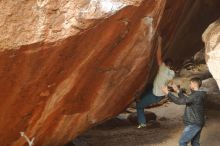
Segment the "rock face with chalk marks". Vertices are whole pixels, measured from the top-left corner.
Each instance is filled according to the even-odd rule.
[[[164,1],[140,0],[121,0],[117,1],[109,0],[103,0],[99,1],[93,0],[68,1],[64,0],[53,1],[49,0],[42,0],[16,1],[8,0],[0,3],[0,7],[3,11],[0,15],[1,22],[0,26],[0,30],[4,35],[0,35],[0,88],[1,92],[0,123],[0,145],[23,146],[27,144],[25,138],[20,136],[20,132],[24,131],[27,137],[31,139],[35,138],[34,142],[36,146],[59,146],[63,145],[90,127],[116,115],[122,111],[134,99],[134,95],[145,86],[151,66],[152,58],[155,51],[153,48],[154,34],[159,24],[165,5]]]
[[[123,111],[134,99],[136,95],[143,91],[144,87],[155,74],[157,68],[155,64],[155,54],[157,45],[155,33],[159,30],[163,38],[163,52],[165,56],[173,56],[174,59],[179,58],[174,55],[176,51],[183,52],[185,48],[175,45],[180,40],[188,43],[188,39],[181,39],[182,32],[188,32],[186,28],[190,26],[197,27],[200,31],[194,33],[202,32],[204,28],[199,25],[208,25],[210,21],[216,18],[217,5],[220,1],[213,0],[206,5],[206,11],[202,11],[207,0],[198,0],[194,1],[188,0],[173,1],[169,0],[68,0],[30,0],[26,1],[2,0],[0,4],[1,11],[0,16],[0,93],[0,145],[9,146],[23,146],[27,145],[27,141],[19,133],[23,131],[29,139],[34,138],[34,146],[61,146],[76,137],[87,129],[112,117]],[[191,20],[197,16],[205,22],[191,25]],[[189,48],[190,51],[182,54],[181,58],[193,53],[199,48]],[[200,12],[207,14],[199,17]]]

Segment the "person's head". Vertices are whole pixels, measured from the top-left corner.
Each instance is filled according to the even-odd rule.
[[[193,77],[190,81],[190,89],[193,90],[197,90],[201,87],[202,83],[202,80],[200,78],[196,77],[194,79]]]
[[[168,58],[164,60],[165,65],[171,69],[173,69],[173,60],[169,58]]]

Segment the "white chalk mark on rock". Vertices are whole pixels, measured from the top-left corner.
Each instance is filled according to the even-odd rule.
[[[34,142],[35,138],[32,138],[31,140],[26,136],[24,132],[20,132],[20,135],[25,138],[25,139],[28,143],[29,146],[33,146],[34,144]]]
[[[153,30],[154,32],[153,27],[153,18],[151,17],[145,17],[144,20],[145,24],[149,26],[149,34],[148,35],[150,41],[154,35],[154,34]]]

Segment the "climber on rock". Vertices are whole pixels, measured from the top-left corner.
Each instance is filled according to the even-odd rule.
[[[167,87],[165,87],[162,89],[165,94],[176,104],[181,105],[186,105],[184,115],[183,117],[184,121],[185,128],[181,137],[179,141],[179,146],[187,146],[188,143],[191,142],[192,146],[200,146],[200,135],[205,122],[204,109],[204,100],[206,96],[206,92],[202,90],[201,89],[202,82],[200,78],[193,78],[190,80],[190,84],[191,94],[187,95],[183,93],[183,90],[178,88],[174,83],[172,87],[179,97],[177,97],[172,93],[169,91]]]
[[[160,102],[162,98],[166,96],[165,95],[162,91],[161,88],[168,84],[168,82],[174,78],[175,74],[176,73],[172,70],[172,66],[173,62],[171,59],[167,59],[163,61],[162,60],[161,46],[162,44],[162,39],[159,35],[158,40],[157,59],[157,61],[159,68],[158,72],[155,79],[154,80],[153,84],[153,88],[148,88],[142,95],[139,100],[136,101],[136,105],[138,120],[138,124],[139,122],[138,128],[142,128],[146,127],[146,119],[145,115],[144,108],[150,105]]]

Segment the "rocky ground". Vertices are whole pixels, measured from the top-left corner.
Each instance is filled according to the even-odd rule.
[[[126,121],[123,120],[115,122],[113,120],[107,124],[103,126],[96,127],[90,130],[74,141],[74,144],[69,144],[69,146],[112,146],[178,146],[178,140],[180,136],[183,129],[182,119],[182,115],[184,106],[179,106],[172,103],[168,103],[160,107],[149,109],[147,110],[153,112],[158,116],[157,121],[151,122],[147,128],[141,129],[137,129],[135,124],[130,124]],[[220,118],[218,115],[220,114],[220,110],[212,109],[207,110],[207,123],[202,133],[201,142],[202,146],[220,146],[219,138],[220,139],[219,131],[220,127],[219,121],[220,123]]]
[[[184,106],[175,105],[175,104],[168,101],[161,106],[146,109],[146,114],[149,118],[151,120],[146,128],[142,129],[137,129],[136,116],[136,111],[133,103],[126,111],[115,118],[108,121],[98,126],[91,129],[82,135],[66,146],[177,146],[179,138],[183,129],[182,117]],[[218,116],[220,113],[220,93],[217,85],[215,81],[210,74],[206,65],[204,64],[196,64],[196,62],[191,63],[189,61],[185,63],[184,68],[179,71],[177,76],[175,80],[176,83],[187,89],[187,85],[190,78],[194,76],[197,76],[203,79],[203,89],[207,91],[208,94],[206,102],[206,111],[207,121],[206,125],[203,130],[202,134],[201,141],[202,146],[220,146],[219,138],[220,139],[219,131],[220,127],[220,117]]]

